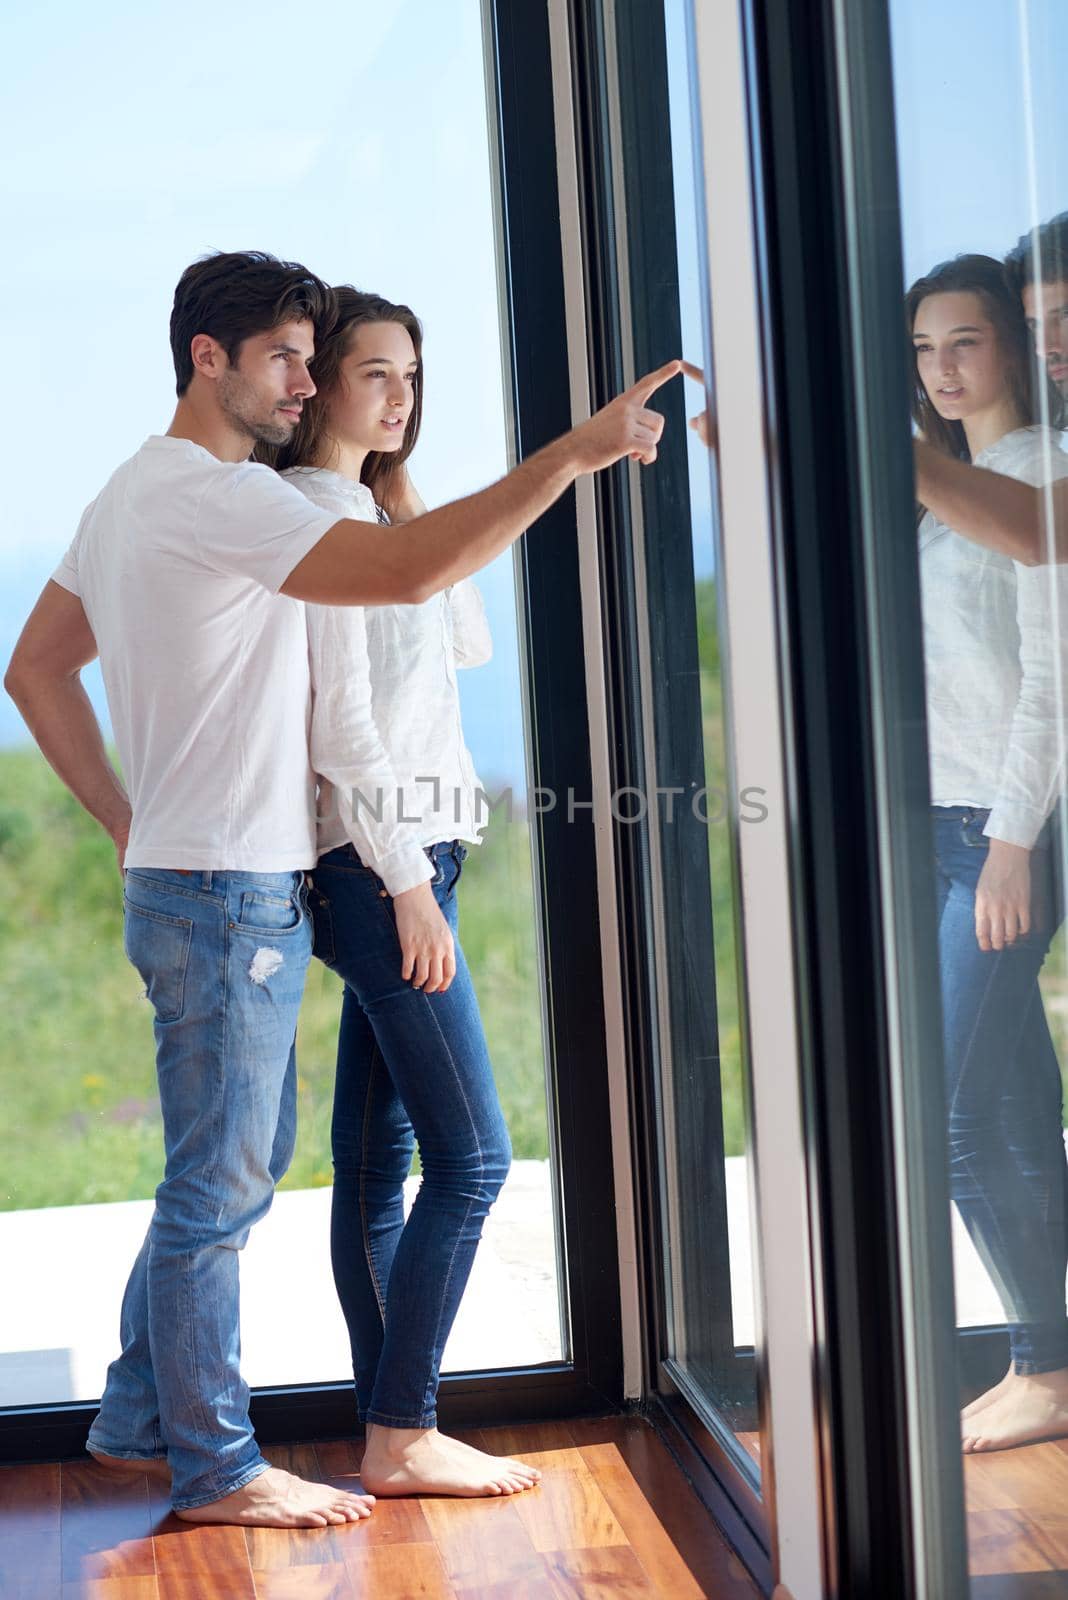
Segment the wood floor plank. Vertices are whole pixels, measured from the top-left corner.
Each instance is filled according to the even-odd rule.
[[[495,1584],[519,1584],[526,1580],[542,1577],[545,1569],[516,1510],[513,1497],[476,1499],[424,1499],[422,1507],[450,1582],[458,1595],[474,1595]]]
[[[321,1470],[326,1476],[326,1481],[333,1481],[336,1477],[358,1478],[364,1449],[363,1440],[332,1440],[319,1442],[315,1446],[316,1456]]]
[[[407,1544],[403,1547],[368,1546],[351,1558],[347,1565],[354,1600],[455,1600],[456,1593],[447,1576],[441,1556],[433,1543]]]
[[[59,1592],[60,1600],[158,1600],[158,1590],[155,1576],[119,1577],[97,1579],[86,1579],[79,1582],[65,1583]]]
[[[343,1564],[332,1563],[302,1566],[256,1574],[256,1600],[353,1600],[353,1591],[347,1569]]]
[[[638,1419],[626,1417],[593,1424],[571,1423],[572,1431],[602,1491],[652,1582],[676,1600],[707,1593],[756,1597],[757,1591],[744,1567],[712,1525],[699,1501],[654,1431]],[[586,1438],[607,1442],[583,1443]]]
[[[255,1600],[255,1588],[244,1530],[239,1527],[191,1525],[170,1514],[156,1524],[153,1536],[160,1600]]]
[[[628,1539],[588,1467],[583,1462],[580,1470],[562,1470],[547,1464],[538,1488],[515,1496],[513,1503],[535,1549],[542,1554],[553,1551],[627,1545]],[[546,1453],[539,1456],[537,1464],[552,1462],[552,1456]]]
[[[526,1456],[532,1453],[555,1453],[577,1448],[567,1421],[555,1420],[519,1425],[481,1429],[478,1447],[494,1455]]]
[[[1028,1531],[1019,1511],[1002,1509],[968,1513],[967,1520],[969,1570],[974,1577],[994,1574],[1051,1571],[1051,1563],[1028,1536]]]
[[[157,1576],[159,1600],[255,1600],[256,1590],[252,1573],[250,1568],[245,1574],[235,1570],[201,1573],[174,1573]]]
[[[628,1545],[583,1549],[559,1550],[543,1555],[554,1600],[649,1600],[660,1595],[633,1550]]]
[[[76,1584],[95,1580],[155,1577],[155,1560],[152,1535],[153,1525],[147,1483],[143,1475],[119,1475],[88,1461],[64,1464],[61,1471],[61,1557],[63,1583]]]
[[[964,1457],[964,1474],[968,1506],[976,1510],[1021,1509],[1029,1511],[1034,1507],[1048,1505],[1053,1509],[1068,1504],[1068,1456],[1055,1441],[1013,1450],[974,1454]]]
[[[52,1600],[58,1593],[62,1584],[60,1533],[31,1533],[23,1537],[13,1526],[0,1537],[0,1595],[6,1600]]]
[[[1044,1504],[1033,1509],[1022,1509],[1021,1514],[1024,1535],[1046,1559],[1052,1569],[1068,1575],[1068,1512]]]
[[[13,1523],[23,1535],[60,1534],[61,1469],[58,1463],[48,1463],[0,1468],[0,1534]]]

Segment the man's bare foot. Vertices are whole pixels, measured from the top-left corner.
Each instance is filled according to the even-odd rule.
[[[962,1446],[965,1454],[980,1453],[1024,1445],[1068,1434],[1068,1367],[1053,1372],[1025,1376],[1013,1374],[1000,1385],[1000,1396],[970,1418],[970,1429],[965,1425]]]
[[[973,1416],[991,1404],[1003,1394],[1014,1374],[1011,1364],[1008,1371],[998,1383],[979,1395],[961,1410],[962,1420]]]
[[[170,1467],[165,1457],[139,1458],[126,1458],[112,1456],[87,1447],[89,1456],[99,1465],[111,1471],[139,1474],[143,1474],[169,1482],[171,1477]]]
[[[274,1527],[316,1527],[357,1521],[370,1516],[374,1501],[374,1495],[358,1494],[302,1479],[279,1468],[269,1468],[240,1490],[202,1506],[176,1510],[177,1517],[192,1522]]]
[[[492,1456],[431,1429],[398,1429],[368,1423],[366,1445],[359,1475],[364,1485],[378,1495],[450,1495],[466,1497],[496,1496],[521,1492],[536,1485],[541,1472],[514,1459]]]

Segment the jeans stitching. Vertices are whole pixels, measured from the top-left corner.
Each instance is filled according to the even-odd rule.
[[[369,1132],[371,1124],[370,1110],[373,1094],[375,1075],[381,1059],[379,1048],[376,1040],[368,1075],[368,1087],[365,1095],[361,1153],[359,1199],[361,1227],[369,1273],[383,1326],[385,1326],[385,1300],[379,1280],[368,1230],[366,1199],[366,1184]]]
[[[434,1351],[441,1348],[442,1320],[444,1316],[457,1255],[464,1230],[468,1224],[476,1201],[470,1200],[461,1225],[457,1230],[453,1248],[442,1284],[439,1312],[430,1355],[430,1368],[420,1391],[424,1398],[431,1379],[434,1361]],[[467,1113],[479,1161],[479,1184],[481,1188],[485,1173],[485,1156],[478,1130],[461,1077],[457,1070],[454,1054],[435,1014],[428,996],[422,995],[423,1003],[432,1019],[446,1052],[455,1082]]]

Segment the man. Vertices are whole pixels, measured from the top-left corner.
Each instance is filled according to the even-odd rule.
[[[1029,565],[1068,561],[1068,479],[1045,487],[1036,487],[950,458],[921,440],[914,444],[918,499],[943,523],[970,538]],[[1068,403],[1068,211],[1023,236],[1006,259],[1006,271],[1018,289],[1039,357],[1054,388]]]
[[[371,1501],[268,1468],[254,1440],[239,1366],[238,1251],[266,1209],[291,1156],[295,1124],[294,1029],[310,948],[302,876],[315,862],[314,783],[307,752],[308,666],[302,600],[331,604],[418,603],[491,561],[583,474],[628,456],[652,463],[664,421],[644,403],[680,366],[673,361],[485,491],[397,527],[339,520],[248,456],[257,442],[285,443],[314,387],[307,366],[334,313],[332,292],[304,268],[254,251],[195,262],[179,279],[170,327],[179,401],[170,428],[118,469],[84,515],[71,548],[42,594],[18,643],[4,681],[47,759],[84,807],[108,830],[126,874],[126,947],[152,1002],[167,1165],[150,1227],[123,1298],[121,1354],[112,1366],[88,1448],[109,1467],[170,1468],[174,1509],[188,1521],[318,1527],[367,1516]],[[99,652],[126,789],[112,768],[78,673]]]

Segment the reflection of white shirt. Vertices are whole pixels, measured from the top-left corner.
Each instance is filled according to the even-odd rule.
[[[927,512],[919,525],[930,774],[933,805],[990,808],[986,835],[1031,848],[1065,783],[1066,700],[1068,696],[1068,566],[1025,567],[952,531]],[[1055,432],[1036,426],[1012,431],[976,456],[975,464],[1038,486],[1068,475],[1068,463]]]
[[[394,895],[432,876],[422,847],[455,837],[477,844],[487,816],[478,800],[479,782],[463,738],[456,669],[487,662],[493,649],[480,594],[468,579],[421,604],[366,607],[306,606],[313,691],[311,762],[320,778],[320,854],[350,840]],[[295,468],[284,475],[318,505],[337,517],[376,520],[376,506],[367,487],[326,469]]]
[[[155,435],[115,473],[83,516],[73,543],[52,577],[80,598],[97,645],[115,737],[133,814],[126,866],[271,872],[308,869],[315,861],[314,786],[307,747],[310,695],[303,605],[276,591],[338,517],[312,506],[265,465],[225,462],[191,441]]]

